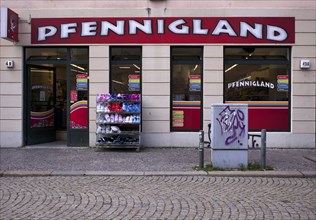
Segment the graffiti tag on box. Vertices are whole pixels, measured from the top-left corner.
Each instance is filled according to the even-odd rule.
[[[226,138],[225,143],[226,145],[230,145],[236,141],[239,143],[237,144],[243,145],[242,141],[244,136],[246,135],[245,128],[246,128],[245,121],[245,116],[243,112],[239,109],[231,109],[229,105],[226,108],[221,111],[216,119],[218,122],[221,128],[221,133],[222,135],[230,133],[228,134],[230,135]]]

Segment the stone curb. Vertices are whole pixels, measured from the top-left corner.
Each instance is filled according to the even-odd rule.
[[[315,178],[316,176],[316,171],[301,171],[302,175],[306,178]]]
[[[316,178],[316,172],[310,171],[214,171],[210,172],[200,171],[143,171],[145,172],[139,171],[54,171],[50,170],[44,171],[38,171],[16,170],[9,170],[7,171],[0,171],[0,176],[7,177],[28,177],[32,176],[36,177],[43,176],[202,176],[225,177],[268,177],[291,178]]]
[[[20,170],[10,170],[6,171],[3,171],[1,176],[17,176],[15,177],[22,176],[20,177],[25,176],[32,176],[36,177],[41,176],[50,176],[52,172],[53,171],[36,171]]]

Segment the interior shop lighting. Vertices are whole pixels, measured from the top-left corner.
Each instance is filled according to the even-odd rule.
[[[86,69],[84,68],[74,64],[71,64],[71,66],[72,66],[79,69],[84,71]]]
[[[248,80],[252,79],[251,78],[251,76],[248,76],[243,78],[239,80],[238,81],[238,82]]]
[[[139,70],[140,70],[140,67],[135,64],[132,65]]]
[[[252,56],[252,53],[250,53],[249,56],[248,56],[244,59],[247,59]]]
[[[124,85],[124,83],[119,81],[113,80],[112,81],[113,83],[117,83],[118,84]]]
[[[226,68],[225,73],[231,70],[237,66],[239,64],[235,64],[233,65],[227,69]]]
[[[118,68],[123,69],[130,69],[130,67],[128,66],[121,66]]]
[[[70,70],[73,72],[74,72],[82,74],[88,74],[86,73],[88,72],[79,70],[73,69]]]
[[[52,70],[38,69],[33,69],[32,67],[31,72],[33,72],[36,73],[34,72],[39,73],[52,73]]]
[[[196,64],[193,71],[195,71],[197,69],[198,65]]]

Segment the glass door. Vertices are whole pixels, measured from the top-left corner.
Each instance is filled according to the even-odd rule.
[[[71,48],[70,53],[70,62],[68,66],[68,70],[70,74],[68,74],[68,84],[69,110],[68,114],[69,116],[67,134],[67,140],[68,146],[89,146],[89,105],[88,101],[89,93],[89,79],[88,52],[88,48]]]
[[[57,136],[58,141],[67,141],[67,146],[89,146],[89,124],[88,109],[89,85],[88,81],[89,71],[89,49],[86,47],[43,47],[35,48],[25,48],[25,53],[26,61],[24,80],[25,78],[24,90],[26,95],[24,100],[25,110],[23,113],[26,120],[24,122],[24,141],[26,145],[50,142],[55,141]]]
[[[27,116],[27,133],[26,144],[28,145],[37,144],[55,141],[56,139],[55,116],[55,104],[56,100],[55,98],[56,94],[55,89],[55,68],[47,67],[43,66],[27,65],[28,75],[28,93]]]

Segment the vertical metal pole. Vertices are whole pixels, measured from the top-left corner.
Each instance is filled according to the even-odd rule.
[[[199,166],[200,168],[204,168],[204,132],[202,129],[199,133]]]
[[[266,169],[266,129],[262,129],[261,132],[261,162],[260,166],[261,164],[261,168],[262,170]]]

